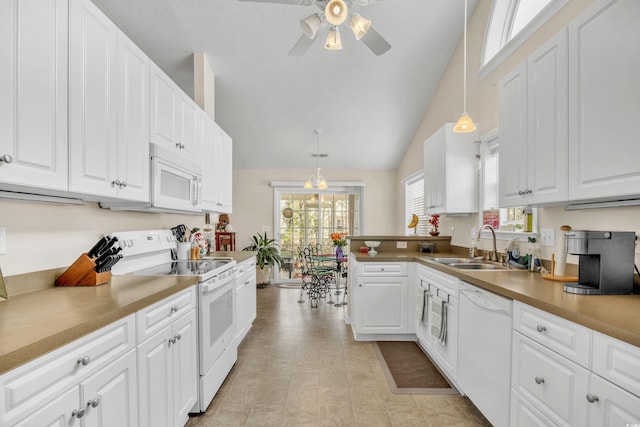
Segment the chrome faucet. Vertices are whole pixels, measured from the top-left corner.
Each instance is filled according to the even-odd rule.
[[[481,233],[483,229],[487,228],[491,231],[493,239],[493,249],[490,253],[490,260],[494,262],[498,260],[496,244],[496,236],[494,228],[490,225],[488,224],[484,224],[480,229],[477,234],[476,241],[480,241]]]

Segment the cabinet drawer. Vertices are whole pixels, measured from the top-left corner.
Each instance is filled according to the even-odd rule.
[[[513,328],[521,333],[568,358],[584,367],[590,367],[591,330],[575,323],[514,300],[514,313]]]
[[[555,425],[572,426],[587,426],[586,419],[587,402],[583,395],[588,389],[589,371],[526,337],[514,331],[513,341],[512,389],[553,421]]]
[[[253,272],[255,275],[255,270],[256,264],[255,259],[249,259],[251,260],[244,261],[236,265],[237,277],[239,278],[245,274]]]
[[[377,263],[363,262],[359,264],[360,270],[358,275],[363,276],[407,276],[408,266],[407,268],[407,263],[403,262],[391,263]]]
[[[512,391],[511,395],[510,426],[527,427],[555,427],[555,424],[548,419],[539,411],[532,406],[517,393]]]
[[[640,396],[640,348],[595,331],[593,333],[593,350],[592,371],[637,396]]]
[[[136,313],[137,321],[137,342],[140,344],[158,331],[168,325],[174,320],[196,307],[196,287],[193,286],[170,297],[164,299]]]
[[[418,265],[417,272],[418,279],[432,285],[436,285],[443,290],[449,295],[452,295],[457,298],[459,290],[458,278],[438,271],[422,265]]]
[[[10,420],[15,421],[50,401],[73,385],[77,384],[89,375],[95,372],[135,347],[135,319],[134,314],[105,327],[11,371],[0,377],[0,403],[1,425]]]

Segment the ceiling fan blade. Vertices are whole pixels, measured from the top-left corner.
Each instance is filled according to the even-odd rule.
[[[297,5],[308,6],[313,4],[315,0],[239,0],[237,1],[249,2],[272,3],[282,4]]]
[[[388,51],[391,47],[390,43],[378,32],[377,32],[372,25],[361,39],[361,41],[376,55],[381,55]]]
[[[296,42],[289,52],[289,56],[303,56],[310,48],[313,44],[316,38],[310,39],[303,33]]]

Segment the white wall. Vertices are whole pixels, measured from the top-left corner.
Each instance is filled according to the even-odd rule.
[[[104,233],[142,229],[167,229],[183,223],[190,228],[197,227],[201,228],[204,223],[204,215],[198,216],[167,214],[156,214],[133,212],[118,212],[100,208],[96,203],[88,203],[82,206],[49,204],[0,200],[0,227],[5,227],[7,236],[7,255],[0,255],[0,267],[5,276],[68,266],[81,254],[88,251],[91,247]]]
[[[262,232],[262,225],[271,227],[268,236],[273,236],[274,212],[274,188],[269,184],[273,181],[299,181],[301,187],[311,172],[316,172],[311,169],[262,169],[258,170],[248,169],[236,169],[233,173],[233,213],[230,220],[236,231],[236,242],[239,249],[247,245],[249,237],[258,232]],[[344,181],[361,181],[366,183],[363,192],[363,201],[364,221],[362,233],[371,234],[393,234],[398,221],[395,204],[398,199],[396,184],[396,170],[335,170],[322,168],[322,173],[331,188],[331,182]]]
[[[480,69],[481,54],[492,2],[488,0],[479,0],[469,21],[467,45],[468,53],[468,74],[467,101],[468,111],[473,119],[479,123],[479,134],[482,135],[498,127],[498,94],[497,83],[501,77],[527,58],[531,53],[589,7],[594,4],[595,0],[572,0],[557,14],[484,79],[480,79],[477,74]],[[398,171],[398,178],[402,179],[423,168],[423,142],[446,122],[456,122],[463,109],[462,78],[463,54],[462,39],[443,77],[403,159]],[[542,257],[549,259],[552,253],[558,251],[560,243],[559,235],[561,226],[565,224],[575,229],[585,229],[621,231],[634,231],[640,236],[640,208],[616,208],[566,212],[561,208],[545,208],[539,210],[539,228],[554,228],[556,232],[556,248],[543,248]],[[477,215],[464,218],[442,218],[441,223],[442,235],[452,234],[452,244],[469,247],[471,227],[478,227],[479,220]],[[397,205],[399,219],[403,219],[404,198],[401,184],[397,184],[399,199]],[[399,222],[394,233],[402,233],[406,225]],[[486,249],[490,247],[490,240],[483,240],[479,248]],[[636,248],[636,262],[640,264],[640,249]],[[498,249],[503,250],[508,242],[498,242]],[[577,263],[574,257],[569,257],[568,262]]]

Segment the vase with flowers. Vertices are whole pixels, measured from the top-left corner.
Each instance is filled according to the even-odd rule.
[[[341,259],[339,258],[343,258],[343,247],[345,247],[347,243],[346,236],[348,235],[345,233],[331,233],[330,237],[333,243],[336,248],[335,250],[336,258]]]
[[[432,228],[430,232],[429,231],[430,235],[434,236],[438,236],[439,234],[438,228],[439,226],[439,219],[440,215],[436,214],[429,216],[428,222],[431,226]]]

